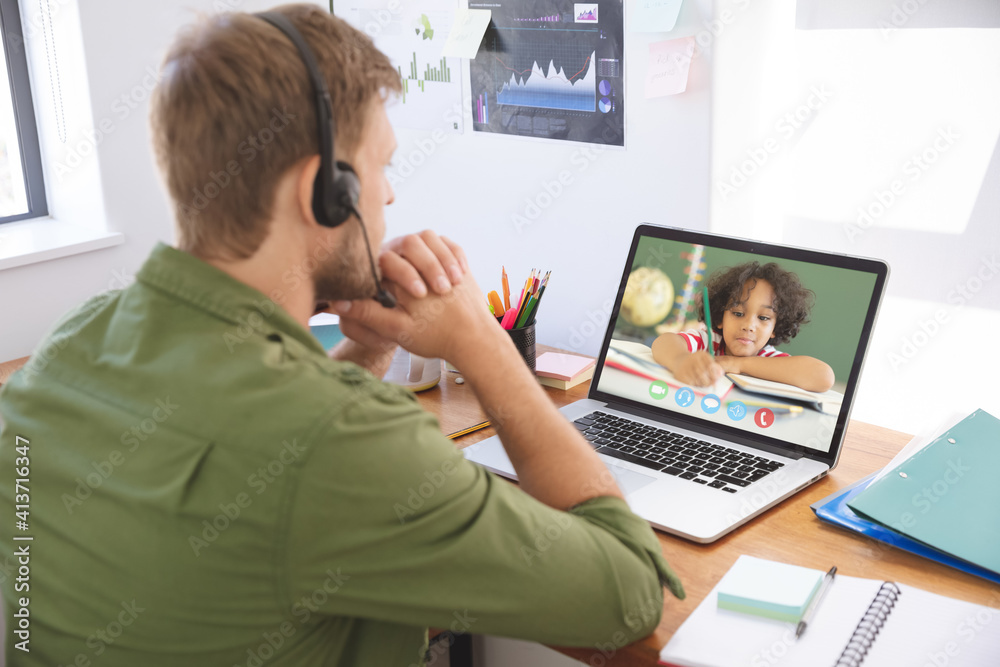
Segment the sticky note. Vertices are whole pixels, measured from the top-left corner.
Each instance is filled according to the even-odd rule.
[[[682,4],[682,0],[639,0],[629,5],[631,16],[631,31],[636,32],[668,32],[674,29]]]
[[[536,372],[537,376],[569,381],[577,375],[595,364],[595,359],[588,357],[550,352],[546,352],[536,359]]]
[[[690,65],[694,54],[695,44],[694,36],[650,44],[645,89],[645,99],[674,95],[685,91],[687,87]]]
[[[456,9],[454,21],[442,54],[447,57],[475,58],[484,34],[491,20],[491,10],[475,9]]]
[[[798,622],[812,598],[820,588],[824,575],[821,571],[742,555],[720,582],[718,590],[718,608],[725,609],[790,622]]]

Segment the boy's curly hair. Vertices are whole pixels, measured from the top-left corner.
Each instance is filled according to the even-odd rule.
[[[715,329],[720,333],[724,311],[738,305],[746,286],[753,288],[759,278],[771,283],[775,294],[774,308],[776,316],[775,326],[769,344],[783,344],[795,337],[802,325],[806,324],[815,296],[812,291],[804,287],[795,273],[783,269],[776,263],[761,264],[755,261],[716,271],[709,279],[707,285],[709,296],[711,318]],[[699,321],[704,322],[704,312],[702,292],[698,291],[694,297]]]

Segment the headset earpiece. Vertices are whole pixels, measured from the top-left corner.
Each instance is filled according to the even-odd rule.
[[[297,48],[303,60],[316,96],[317,129],[319,141],[320,167],[313,185],[312,210],[319,225],[332,228],[342,224],[354,215],[361,226],[367,250],[371,271],[377,291],[373,298],[386,308],[395,307],[395,298],[380,284],[366,229],[357,207],[360,194],[360,182],[356,171],[348,163],[334,160],[335,123],[330,95],[315,58],[301,34],[287,17],[277,12],[263,12],[255,15],[276,28],[287,36]]]

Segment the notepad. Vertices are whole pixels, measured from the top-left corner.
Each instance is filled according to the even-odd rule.
[[[751,393],[790,399],[801,401],[825,414],[839,415],[844,397],[842,393],[832,390],[824,392],[811,392],[792,385],[740,374],[728,373],[727,377],[744,391]]]
[[[718,592],[718,608],[725,609],[790,622],[798,622],[822,583],[823,573],[813,569],[765,560],[743,555],[720,582]]]
[[[716,598],[721,582],[688,617],[660,653],[660,664],[683,667],[751,667],[756,664],[771,667],[833,666],[844,667],[904,667],[937,664],[952,667],[996,667],[1000,648],[1000,610],[927,592],[907,585],[842,575],[838,572],[802,637],[795,638],[795,624],[718,609]]]

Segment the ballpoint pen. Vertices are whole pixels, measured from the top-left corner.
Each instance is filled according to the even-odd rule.
[[[812,600],[805,611],[802,618],[798,624],[795,635],[797,639],[804,631],[811,620],[824,596],[832,583],[838,567],[833,566],[825,576],[821,587]]]

